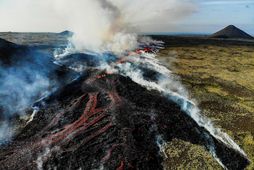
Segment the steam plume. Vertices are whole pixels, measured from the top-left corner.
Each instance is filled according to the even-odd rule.
[[[167,29],[170,29],[170,24],[176,22],[181,18],[189,14],[195,10],[195,5],[193,5],[193,0],[187,0],[183,1],[175,0],[158,0],[154,1],[144,0],[120,0],[77,0],[73,1],[65,0],[26,0],[22,1],[16,0],[3,0],[2,4],[0,7],[0,18],[1,22],[0,30],[34,31],[60,31],[68,29],[75,33],[71,41],[78,50],[106,50],[119,52],[128,49],[134,48],[136,44],[135,38],[136,40],[135,32],[149,31],[155,31],[161,25],[166,23],[169,25]]]

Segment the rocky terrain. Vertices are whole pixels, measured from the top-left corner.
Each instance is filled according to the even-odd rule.
[[[107,59],[107,64],[115,69],[97,69],[101,60],[100,56],[88,54],[71,54],[61,60],[63,66],[55,65],[52,60],[50,51],[45,50],[36,52],[38,47],[27,56],[35,56],[43,58],[55,68],[48,73],[52,73],[65,67],[64,72],[59,78],[55,78],[51,80],[60,80],[64,74],[69,81],[63,81],[58,88],[42,99],[33,102],[32,107],[27,107],[22,115],[17,114],[13,117],[9,118],[16,130],[11,140],[1,145],[0,152],[0,169],[110,169],[175,169],[180,162],[173,157],[181,152],[174,153],[169,147],[179,148],[180,144],[189,154],[193,145],[198,149],[193,153],[199,153],[202,147],[202,154],[195,158],[201,165],[197,165],[196,168],[206,168],[212,162],[212,168],[244,169],[249,163],[247,156],[228,138],[215,128],[212,130],[204,124],[202,117],[195,117],[195,112],[189,112],[195,105],[180,95],[176,89],[167,93],[159,85],[159,79],[169,73],[149,53],[153,53],[154,43],[128,53],[126,57],[119,57],[112,54],[103,54]],[[74,70],[69,70],[70,63],[81,64],[87,66],[82,71],[75,74],[78,78],[72,74]],[[3,57],[13,57],[13,53],[9,53]],[[185,152],[179,157],[188,158]],[[3,41],[6,45],[2,49],[9,47],[8,42]],[[136,77],[138,73],[142,73],[140,77]],[[31,48],[27,47],[30,53]],[[38,60],[30,60],[33,62]]]

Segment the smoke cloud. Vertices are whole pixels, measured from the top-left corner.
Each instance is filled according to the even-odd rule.
[[[9,142],[13,134],[13,128],[14,128],[12,119],[16,116],[22,116],[26,114],[26,109],[31,107],[35,101],[44,96],[49,95],[52,90],[59,85],[55,71],[57,67],[53,64],[49,64],[52,62],[50,57],[42,53],[30,50],[25,54],[23,54],[12,60],[14,60],[11,65],[7,65],[0,62],[0,145]]]
[[[186,0],[182,1],[176,0],[155,0],[157,1],[141,0],[138,1],[134,0],[81,0],[70,1],[66,0],[25,0],[21,1],[17,0],[2,0],[0,6],[0,17],[1,23],[0,30],[13,31],[60,31],[68,29],[76,34],[72,37],[72,42],[77,49],[82,50],[106,50],[118,52],[127,49],[131,49],[135,47],[136,43],[135,38],[135,32],[151,31],[155,31],[162,25],[168,24],[169,26],[167,31],[170,31],[170,24],[176,22],[183,17],[188,15],[194,11],[196,7],[192,4],[194,0]]]

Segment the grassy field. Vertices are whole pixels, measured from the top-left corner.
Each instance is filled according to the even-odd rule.
[[[214,123],[216,127],[220,127],[225,132],[229,134],[240,146],[245,151],[252,162],[248,169],[254,169],[254,83],[254,45],[240,45],[226,44],[214,43],[216,44],[211,44],[199,45],[201,44],[189,45],[169,46],[160,52],[159,57],[172,71],[180,77],[182,82],[189,91],[191,97],[198,103],[202,113],[211,119]],[[187,143],[183,141],[173,141],[168,144],[168,149],[167,151],[171,157],[168,161],[168,165],[170,166],[170,161],[175,160],[176,163],[171,163],[175,170],[188,167],[188,169],[221,169],[218,165],[206,152],[202,147]],[[180,155],[184,152],[185,156]]]

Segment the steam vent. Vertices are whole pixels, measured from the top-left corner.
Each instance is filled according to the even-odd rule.
[[[13,124],[18,124],[18,128],[9,141],[2,144],[0,151],[0,170],[35,169],[83,169],[87,170],[94,169],[114,169],[118,170],[131,169],[152,170],[163,169],[163,162],[167,156],[165,152],[165,144],[175,139],[179,139],[202,147],[224,168],[235,170],[245,168],[249,163],[248,158],[238,145],[231,140],[227,135],[214,127],[196,110],[196,105],[179,91],[168,88],[174,85],[163,86],[159,83],[162,79],[169,83],[173,81],[170,71],[155,59],[156,52],[163,47],[163,42],[152,41],[148,43],[140,43],[140,48],[129,52],[120,57],[110,53],[100,54],[71,53],[63,57],[58,57],[54,65],[52,62],[50,75],[56,75],[57,79],[61,80],[61,86],[53,90],[47,95],[33,104],[33,109],[27,108],[25,112],[30,116],[29,121],[23,122],[17,118],[10,118],[9,121]],[[29,49],[4,42],[7,48],[24,48],[17,52],[24,54],[28,53],[33,54],[35,49]],[[13,53],[6,53],[5,57],[13,57]],[[86,67],[74,69],[81,64]],[[51,59],[43,58],[50,64]],[[42,66],[35,66],[39,69],[44,70]],[[174,87],[180,87],[176,82]],[[63,82],[62,77],[67,77]],[[101,61],[101,54],[104,61]]]

